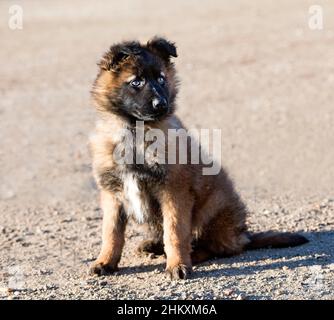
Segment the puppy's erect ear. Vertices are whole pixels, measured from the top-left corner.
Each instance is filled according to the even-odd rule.
[[[106,52],[103,56],[101,60],[98,64],[102,70],[108,70],[117,71],[120,64],[125,61],[128,57],[132,55],[136,55],[140,53],[140,45],[139,43],[134,41],[135,42],[125,42],[111,46],[108,52]]]
[[[116,70],[120,62],[126,59],[129,55],[127,52],[123,51],[121,46],[120,45],[117,45],[110,47],[110,50],[104,54],[101,60],[98,64],[101,69],[106,70]]]
[[[170,57],[177,57],[177,53],[175,44],[163,38],[159,37],[154,37],[154,38],[147,42],[147,48],[153,52],[158,55],[164,60],[168,63],[170,61]]]

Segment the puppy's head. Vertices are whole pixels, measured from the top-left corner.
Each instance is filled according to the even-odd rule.
[[[171,57],[177,57],[176,48],[174,44],[162,38],[155,37],[146,44],[142,45],[137,42],[125,42],[118,44],[112,46],[109,51],[105,53],[98,65],[100,69],[92,90],[93,99],[98,110],[117,114],[127,119],[131,120],[158,121],[173,113],[174,109],[174,102],[177,91],[177,83],[174,66],[171,61]]]

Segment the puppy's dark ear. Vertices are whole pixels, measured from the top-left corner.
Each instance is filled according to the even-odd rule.
[[[154,38],[149,41],[148,40],[147,47],[148,49],[158,55],[164,60],[168,63],[170,61],[170,57],[177,57],[177,53],[175,44],[163,38],[158,37],[154,37]]]
[[[115,45],[111,47],[110,47],[109,51],[104,54],[101,60],[98,64],[99,67],[103,70],[111,70],[116,71],[118,68],[119,64],[123,61],[129,56],[129,52],[126,51],[126,48],[120,45]]]

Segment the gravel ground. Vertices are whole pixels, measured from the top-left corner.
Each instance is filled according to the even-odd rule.
[[[14,1],[23,6],[23,30],[9,30],[8,25],[8,8],[15,2],[4,0],[0,4],[1,71],[0,84],[0,249],[0,299],[283,299],[334,299],[334,192],[334,115],[333,111],[334,91],[334,7],[332,1],[317,1],[324,9],[324,29],[318,32],[308,28],[309,1],[215,1],[167,1],[98,1]],[[195,267],[192,279],[172,283],[164,275],[164,258],[137,257],[134,253],[135,246],[143,237],[140,226],[132,224],[128,227],[126,245],[118,274],[101,278],[87,276],[88,266],[98,253],[100,245],[101,213],[98,207],[96,187],[92,179],[87,139],[96,118],[89,99],[90,86],[95,76],[97,59],[109,45],[120,40],[136,38],[144,41],[156,34],[164,35],[177,43],[179,55],[175,62],[182,82],[177,111],[189,128],[221,128],[223,140],[223,159],[250,211],[249,222],[251,230],[285,230],[302,232],[311,242],[297,248],[253,251],[232,258],[215,260]]]

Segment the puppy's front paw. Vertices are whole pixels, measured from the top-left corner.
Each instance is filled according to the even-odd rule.
[[[171,280],[177,280],[184,279],[184,280],[188,278],[191,273],[192,268],[191,267],[184,264],[178,264],[174,266],[167,266],[166,271],[166,272],[169,276]]]
[[[118,270],[118,268],[111,265],[105,264],[101,262],[94,262],[92,266],[90,267],[89,272],[90,275],[96,275],[100,276],[112,274],[114,272]]]

